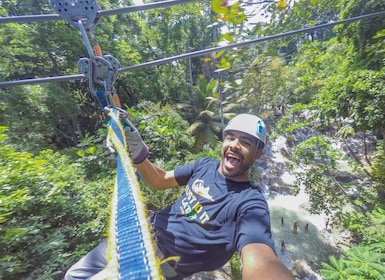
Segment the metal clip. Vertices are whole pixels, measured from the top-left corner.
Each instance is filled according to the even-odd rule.
[[[120,65],[119,61],[111,55],[106,55],[102,57],[96,56],[93,57],[93,60],[86,58],[80,58],[77,64],[79,72],[85,75],[89,79],[90,89],[94,95],[96,91],[95,84],[102,85],[105,90],[109,92],[113,91],[113,85],[116,80],[118,76]]]

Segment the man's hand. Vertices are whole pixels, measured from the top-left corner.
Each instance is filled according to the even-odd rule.
[[[125,134],[127,142],[128,148],[129,153],[134,164],[138,164],[142,162],[147,158],[149,153],[149,149],[148,147],[143,141],[139,132],[136,128],[130,121],[126,120],[127,125],[125,128]]]

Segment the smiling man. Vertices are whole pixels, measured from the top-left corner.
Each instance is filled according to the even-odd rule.
[[[211,271],[221,268],[237,251],[240,255],[242,264],[242,279],[249,280],[294,279],[289,271],[276,256],[273,242],[271,238],[270,217],[267,203],[261,191],[250,183],[248,173],[252,165],[261,155],[266,142],[266,127],[262,120],[256,116],[248,114],[240,114],[231,120],[224,130],[225,136],[221,151],[221,161],[207,156],[189,164],[177,167],[173,170],[166,171],[156,166],[148,159],[149,149],[144,143],[135,127],[125,129],[130,155],[141,178],[148,185],[158,190],[186,186],[183,195],[174,203],[156,213],[152,222],[154,233],[161,258],[177,256],[181,259],[175,264],[165,265],[163,272],[167,279],[180,279],[202,271]],[[69,270],[66,275],[66,279],[86,279],[102,272],[106,261],[104,255],[106,242],[103,242]]]
[[[256,160],[261,156],[266,140],[266,129],[264,123],[258,117],[247,114],[241,114],[234,118],[226,127],[224,131],[225,137],[222,147],[221,152],[222,159],[220,164],[219,171],[222,175],[235,181],[248,182],[248,171],[254,162]]]

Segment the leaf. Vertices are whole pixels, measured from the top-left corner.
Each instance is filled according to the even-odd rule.
[[[9,212],[0,213],[0,224],[5,223],[9,218],[7,217],[15,212],[11,211]],[[0,202],[1,204],[1,200]]]
[[[90,154],[95,154],[95,153],[97,150],[96,146],[92,146],[87,149]]]
[[[277,5],[277,7],[279,11],[283,11],[288,5],[287,5],[286,1],[282,0],[279,0],[276,5]]]
[[[12,240],[21,238],[22,237],[26,234],[27,230],[26,228],[9,228],[11,229],[6,229],[4,238],[6,242],[12,241]]]
[[[76,151],[76,153],[79,157],[83,157],[87,155],[86,154],[84,150],[80,150]]]
[[[353,127],[349,125],[344,125],[346,126],[341,127],[336,134],[337,137],[341,137],[342,138],[347,139],[347,138],[355,135],[355,131]]]
[[[232,42],[234,41],[233,34],[229,32],[226,33],[222,34],[221,33],[220,40],[221,41],[225,41]],[[218,52],[220,53],[216,55],[217,59],[223,52],[224,51],[220,52]]]

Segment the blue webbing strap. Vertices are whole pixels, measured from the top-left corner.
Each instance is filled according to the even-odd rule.
[[[124,129],[119,119],[119,110],[115,109],[110,109],[109,115],[111,119],[108,129],[108,138],[117,154],[117,176],[112,201],[107,258],[108,264],[106,268],[109,272],[109,279],[164,279],[160,271],[160,263],[156,255],[155,245],[151,235],[151,231],[146,210],[143,203],[144,199],[142,195],[136,174],[126,149],[126,143]]]

